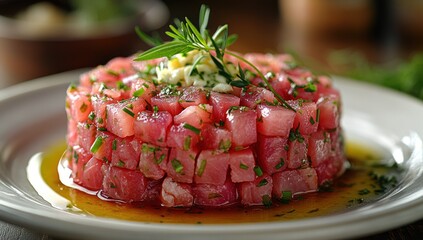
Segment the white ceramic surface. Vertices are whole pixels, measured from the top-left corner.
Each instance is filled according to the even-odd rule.
[[[213,225],[177,224],[164,224],[133,222],[79,215],[54,208],[37,194],[28,181],[26,167],[31,156],[64,139],[66,128],[66,118],[64,110],[65,91],[70,81],[76,81],[81,71],[73,71],[29,82],[0,91],[0,219],[51,234],[56,236],[79,239],[83,238],[120,239],[185,239],[333,239],[357,237],[387,230],[423,218],[423,154],[421,137],[423,136],[423,104],[419,101],[399,93],[366,84],[335,77],[337,87],[341,90],[343,98],[343,125],[348,139],[363,142],[383,151],[386,159],[397,161],[405,170],[398,187],[378,200],[358,208],[329,216],[284,222]]]

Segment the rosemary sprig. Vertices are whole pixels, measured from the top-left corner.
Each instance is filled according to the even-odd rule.
[[[185,17],[185,22],[177,20],[174,25],[169,26],[170,30],[165,33],[174,40],[157,45],[159,42],[150,37],[139,29],[136,29],[138,35],[147,43],[156,46],[138,55],[135,59],[137,61],[142,61],[165,57],[169,58],[177,54],[185,54],[193,50],[203,51],[207,52],[217,67],[219,74],[226,78],[228,84],[238,87],[246,87],[251,84],[245,75],[245,71],[238,65],[239,72],[234,76],[228,69],[224,59],[225,53],[236,58],[251,67],[265,83],[267,87],[275,96],[282,105],[290,110],[295,111],[274,89],[261,71],[253,64],[237,53],[225,49],[237,40],[237,35],[228,35],[228,25],[224,25],[217,28],[216,32],[211,36],[207,29],[208,22],[210,15],[210,10],[206,5],[202,5],[200,9],[199,22],[200,29],[197,29],[189,19]]]

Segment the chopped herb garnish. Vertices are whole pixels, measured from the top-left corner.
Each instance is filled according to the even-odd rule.
[[[172,159],[171,162],[172,167],[176,173],[183,174],[183,170],[184,168],[180,161],[176,159]]]
[[[121,160],[119,160],[117,164],[118,167],[124,167],[125,166],[125,162],[124,162]]]
[[[191,136],[187,136],[184,140],[183,150],[184,149],[186,151],[190,149],[192,137]]]
[[[304,138],[301,134],[299,130],[299,126],[295,129],[291,129],[289,134],[289,138],[288,138],[290,142],[297,141],[300,143],[303,143],[305,139]]]
[[[228,140],[221,140],[218,147],[219,150],[224,150],[222,151],[226,152],[230,149],[231,145],[232,144],[230,139],[226,139]]]
[[[262,179],[257,185],[257,187],[261,187],[267,185],[268,184],[268,180],[266,179]]]
[[[115,138],[112,143],[112,150],[116,150],[117,148],[117,141]]]
[[[136,116],[135,115],[134,112],[133,112],[129,109],[126,107],[125,107],[121,110],[123,111],[132,117]]]
[[[202,159],[201,164],[200,162],[200,166],[197,172],[197,174],[200,178],[204,172],[204,171],[206,167],[207,161],[206,159]]]
[[[366,189],[362,189],[358,191],[358,194],[361,195],[366,195],[370,193],[370,191],[369,190],[365,188]]]
[[[84,103],[86,102],[83,102],[79,109],[81,109],[79,110],[83,113],[88,109],[88,105],[86,104]]]
[[[271,197],[267,194],[265,195],[263,195],[262,198],[262,202],[265,207],[269,207],[272,206],[272,201]]]
[[[255,171],[256,176],[261,177],[263,174],[262,170],[259,166],[255,166],[254,169],[254,173]]]
[[[209,193],[208,195],[208,199],[222,198],[221,197],[223,196],[221,194],[217,193]]]
[[[315,123],[315,121],[312,116],[311,118],[310,116],[309,121],[313,126]]]
[[[292,192],[290,191],[282,191],[282,192],[280,200],[283,203],[289,203],[292,199]]]
[[[200,135],[201,130],[187,123],[184,123],[183,126],[185,128],[194,132],[194,133],[198,135],[199,133]]]
[[[110,184],[110,188],[117,188],[117,186],[112,182],[110,182],[109,186]]]
[[[119,81],[115,84],[117,84],[117,88],[118,90],[122,90],[126,91],[130,89],[130,88],[121,81]]]
[[[96,129],[99,131],[107,131],[107,128],[105,127],[100,127]]]
[[[94,112],[90,112],[90,115],[89,113],[88,117],[92,122],[95,118],[95,113]]]
[[[320,116],[320,109],[317,109],[316,112],[316,116],[315,121],[318,122],[319,122]]]
[[[75,164],[77,164],[79,159],[79,156],[75,150],[73,153],[73,159]]]
[[[167,156],[165,154],[161,154],[159,158],[158,159],[155,157],[154,156],[155,160],[156,165],[157,164],[161,164],[165,158]]]
[[[280,158],[280,162],[274,167],[277,169],[278,169],[282,168],[285,164],[285,162],[283,158]]]
[[[250,168],[246,165],[242,163],[241,162],[239,167],[244,170],[246,170]]]
[[[111,69],[107,69],[106,72],[110,75],[115,76],[119,76],[119,73]]]
[[[103,124],[104,120],[103,122],[103,118],[100,117],[99,119],[98,117],[96,121],[98,122],[96,123]]]
[[[153,106],[153,111],[156,115],[157,114],[159,110],[158,106],[154,105],[156,106]]]
[[[143,95],[145,91],[145,89],[143,88],[141,88],[133,92],[133,97],[139,97]]]
[[[207,6],[202,5],[200,10],[199,29],[187,18],[183,19],[186,21],[176,21],[175,26],[170,24],[170,30],[165,33],[172,38],[172,41],[166,42],[139,54],[135,59],[138,61],[149,60],[164,57],[171,57],[177,54],[186,54],[193,50],[206,51],[216,66],[220,75],[226,78],[227,82],[232,86],[245,87],[251,84],[245,75],[245,71],[238,65],[238,73],[234,76],[228,69],[228,64],[224,60],[224,55],[227,54],[239,60],[253,69],[264,82],[269,90],[271,91],[282,105],[293,111],[295,111],[274,89],[262,72],[253,64],[242,56],[235,52],[229,51],[225,48],[236,40],[236,35],[228,35],[228,25],[224,25],[219,27],[214,34],[209,34],[207,27],[210,14],[210,10]],[[136,33],[149,44],[158,42],[152,41],[152,37],[147,37],[139,28]]]
[[[92,153],[96,153],[102,145],[104,140],[104,137],[100,136],[98,136],[95,140],[90,149],[90,150]]]

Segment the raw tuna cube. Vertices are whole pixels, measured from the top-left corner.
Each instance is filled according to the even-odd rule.
[[[130,202],[135,201],[143,201],[146,197],[147,179],[140,171],[136,170],[130,170],[122,168],[103,165],[104,178],[102,188],[102,193],[111,198]]]
[[[103,161],[98,159],[94,157],[92,157],[86,164],[83,171],[82,180],[82,186],[86,187],[87,189],[94,190],[100,190],[102,185],[103,179],[103,174],[101,170],[101,169],[103,165]]]
[[[333,96],[328,96],[330,97],[323,98],[318,100],[317,106],[320,112],[319,119],[319,128],[322,129],[328,130],[337,128],[339,125],[339,121],[340,113],[339,104],[340,104],[339,100],[340,99]]]
[[[90,151],[90,148],[94,141],[96,136],[96,130],[97,130],[94,124],[83,123],[79,123],[77,124],[78,144],[86,151]]]
[[[162,179],[164,175],[167,167],[168,159],[168,155],[169,149],[164,147],[143,143],[140,157],[139,166],[141,172],[148,178],[157,180]]]
[[[190,150],[186,151],[176,148],[171,148],[167,165],[166,169],[167,175],[177,182],[192,183],[193,181],[194,172],[195,164],[195,160],[197,155],[197,151],[192,151]]]
[[[183,123],[179,125],[173,125],[170,129],[170,130],[168,134],[167,143],[168,147],[176,147],[180,149],[186,150],[193,149],[197,149],[197,145],[200,139],[200,130],[192,126]]]
[[[113,145],[113,142],[116,137],[112,134],[105,132],[98,131],[97,134],[96,138],[93,144],[90,149],[91,153],[97,158],[102,160],[107,163],[110,163],[111,161]]]
[[[76,121],[72,119],[68,119],[67,130],[67,132],[66,139],[69,146],[73,146],[78,145],[79,135],[78,137],[77,123]]]
[[[240,151],[231,151],[229,154],[229,162],[231,170],[231,178],[232,182],[242,182],[253,181],[255,177],[254,166],[256,165],[255,163],[255,159],[252,151],[250,148]]]
[[[192,192],[191,185],[189,184],[176,182],[169,177],[168,177],[163,180],[161,195],[161,201],[163,206],[168,207],[188,207],[193,205],[194,198]]]
[[[289,132],[293,125],[296,112],[292,111],[281,106],[257,105],[257,131],[261,134],[267,136],[277,136],[285,138],[289,137]]]
[[[205,104],[207,103],[206,92],[202,89],[198,87],[192,86],[190,86],[184,90],[179,100],[180,105],[184,108],[186,108],[190,106],[197,106],[201,104]]]
[[[265,104],[268,103],[273,103],[277,99],[273,96],[275,95],[270,91],[264,88],[252,86],[247,89],[247,91],[242,91],[241,94],[240,101],[240,105],[249,107],[250,108],[256,108],[257,105],[261,103]]]
[[[309,136],[303,136],[301,137],[289,142],[288,159],[288,168],[291,169],[295,169],[307,167],[309,166],[308,155],[308,146]]]
[[[265,174],[257,178],[253,181],[240,183],[239,188],[239,193],[242,204],[250,206],[255,205],[266,205],[266,206],[271,204],[272,195],[273,183],[272,177],[266,174]]]
[[[202,128],[204,124],[213,122],[212,121],[212,106],[207,104],[200,104],[202,105],[194,106],[190,106],[186,108],[180,113],[179,114],[174,116],[174,124],[177,125],[182,123],[186,123],[196,128],[202,129],[200,128]]]
[[[88,116],[92,110],[92,105],[90,100],[90,96],[87,96],[88,94],[84,92],[80,91],[74,90],[69,89],[67,92],[67,101],[70,108],[69,109],[70,117],[76,121],[79,122],[84,122],[88,120]]]
[[[271,175],[274,173],[282,171],[287,167],[287,155],[288,141],[286,138],[278,137],[270,137],[259,135],[258,146],[258,161],[263,171]]]
[[[313,102],[305,102],[302,100],[295,100],[293,101],[288,101],[288,104],[296,110],[296,112],[293,127],[294,129],[298,129],[299,133],[303,135],[308,135],[317,131],[319,123],[318,121],[317,110],[317,105]]]
[[[152,102],[151,100],[153,96],[156,89],[155,85],[151,82],[141,79],[137,79],[131,83],[131,87],[130,96],[137,97],[141,98],[147,101],[148,103],[152,104]]]
[[[94,118],[95,116],[94,121],[97,127],[106,127],[106,119],[107,121],[106,114],[106,109],[107,105],[114,103],[118,102],[117,101],[113,99],[105,97],[102,97],[98,95],[94,95],[92,96],[91,97],[91,101],[93,106]]]
[[[109,70],[114,71],[114,73],[119,75],[120,79],[121,78],[135,74],[135,70],[132,67],[133,60],[132,57],[125,57],[127,58],[121,57],[116,57],[108,62],[106,65],[106,66]]]
[[[78,184],[82,184],[84,168],[87,163],[92,157],[90,153],[86,151],[82,148],[78,146],[74,146],[73,148],[72,155],[72,159],[70,163],[70,166],[72,170],[72,177],[74,182]]]
[[[134,124],[134,128],[135,136],[139,138],[144,142],[149,143],[160,146],[166,146],[167,133],[169,130],[172,123],[172,115],[165,111],[160,111],[155,113],[151,111],[146,110],[139,113],[136,119]]]
[[[317,86],[315,82],[314,78],[312,78],[309,72],[304,72],[306,73],[301,73],[302,76],[292,76],[292,74],[288,77],[288,81],[291,83],[291,87],[289,93],[292,97],[292,99],[296,99],[313,100],[316,98],[317,94]]]
[[[119,81],[120,77],[112,71],[111,71],[107,68],[104,66],[98,66],[98,67],[82,75],[81,74],[80,81],[81,85],[86,87],[90,87],[93,83],[97,82],[106,84],[108,87],[112,87],[115,82]]]
[[[291,88],[291,84],[288,80],[288,76],[285,74],[278,74],[276,78],[272,81],[270,83],[276,92],[284,99],[292,99],[292,95],[289,93]]]
[[[201,183],[218,185],[222,185],[225,183],[229,161],[229,154],[221,151],[203,150],[197,158],[196,168],[195,175],[195,181],[197,184]]]
[[[281,172],[276,173],[272,176],[273,180],[273,196],[278,198],[282,198],[284,192],[290,192],[290,195],[295,196],[293,195],[304,193],[317,191],[318,187],[318,182],[317,175],[315,169],[311,168],[304,168],[306,169],[292,170],[288,170]]]
[[[330,157],[331,151],[331,142],[329,133],[321,130],[315,133],[314,133],[310,136],[309,141],[308,156],[310,156],[311,162],[313,167],[317,167],[318,166],[324,161]]]
[[[257,130],[256,123],[257,115],[254,110],[233,109],[229,112],[228,112],[225,124],[225,128],[229,130],[232,134],[232,147],[243,146],[247,146],[257,142]]]
[[[126,101],[107,105],[106,109],[107,113],[107,120],[106,124],[107,130],[116,135],[122,138],[134,135],[134,124],[135,118],[137,114],[145,109],[146,104],[144,100],[140,98],[136,98]]]
[[[194,203],[201,206],[214,206],[212,207],[228,205],[236,202],[237,198],[237,193],[235,184],[228,179],[223,185],[203,184],[197,184],[193,187]]]
[[[181,105],[179,103],[179,96],[169,96],[157,95],[151,98],[151,103],[153,106],[157,106],[159,110],[168,112],[174,116],[180,113],[183,109]]]
[[[139,162],[141,150],[141,145],[138,141],[131,137],[121,139],[123,138],[118,138],[114,139],[112,143],[112,158],[111,165],[114,166],[133,170],[137,168]]]
[[[230,107],[237,106],[241,105],[240,104],[240,98],[236,96],[230,94],[226,94],[215,92],[211,92],[210,95],[210,99],[209,101],[211,106],[213,106],[213,119],[217,122],[222,121],[224,122],[226,118],[226,114]]]
[[[211,124],[206,124],[201,131],[201,138],[200,147],[203,149],[207,149],[220,150],[227,151],[230,149],[231,145],[232,134],[227,130],[226,129],[217,127]]]

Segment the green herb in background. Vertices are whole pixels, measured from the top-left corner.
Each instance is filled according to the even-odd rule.
[[[341,74],[357,80],[364,81],[384,86],[407,93],[420,99],[423,100],[423,53],[417,53],[408,61],[397,64],[393,67],[388,67],[373,65],[371,64],[360,54],[348,51],[337,51],[330,56],[329,61],[335,68],[340,67],[345,67],[351,70],[347,70]]]
[[[128,0],[124,1],[114,0],[89,0],[91,1],[83,0],[71,0],[70,2],[75,11],[81,15],[88,20],[95,22],[99,22],[121,18],[133,15],[135,14],[137,10],[136,6],[137,2],[136,0]]]

